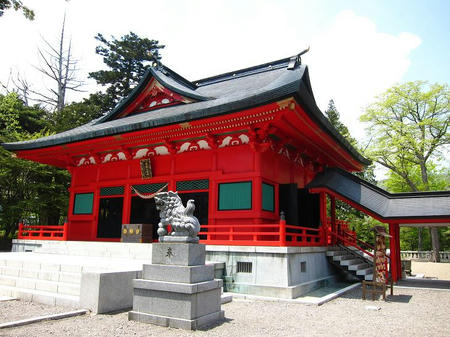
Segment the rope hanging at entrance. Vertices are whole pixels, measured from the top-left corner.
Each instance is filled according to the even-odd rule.
[[[169,184],[165,184],[164,186],[154,193],[149,195],[145,195],[140,193],[137,189],[132,186],[130,186],[133,191],[140,197],[144,199],[151,199],[155,197],[155,195],[163,191],[168,185]]]

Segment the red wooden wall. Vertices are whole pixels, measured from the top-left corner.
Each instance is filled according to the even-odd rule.
[[[278,193],[278,184],[297,183],[298,188],[302,188],[312,179],[315,174],[312,167],[303,167],[289,159],[286,155],[280,154],[271,149],[262,152],[255,150],[249,143],[207,150],[187,151],[179,154],[159,155],[151,156],[153,178],[145,179],[141,177],[140,163],[139,159],[115,161],[99,164],[75,167],[72,171],[72,181],[70,192],[68,235],[68,240],[97,240],[97,227],[100,192],[101,187],[124,186],[124,205],[122,223],[129,223],[130,215],[131,185],[169,182],[168,190],[176,190],[176,181],[203,179],[209,179],[209,212],[208,225],[246,224],[271,223],[279,221]],[[218,184],[228,182],[240,182],[243,181],[252,181],[252,210],[218,211]],[[94,193],[94,201],[92,214],[86,215],[73,215],[74,195],[78,193],[90,193]],[[275,210],[271,212],[262,210],[262,182],[268,183],[275,186]]]

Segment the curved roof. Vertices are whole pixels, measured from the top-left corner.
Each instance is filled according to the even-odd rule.
[[[309,80],[308,68],[299,62],[299,58],[296,56],[196,81],[190,82],[163,65],[148,70],[136,88],[111,111],[100,118],[77,128],[46,137],[28,141],[2,144],[4,148],[14,151],[35,149],[85,140],[189,121],[221,115],[269,103],[291,96],[295,97],[298,102],[312,119],[338,143],[350,153],[360,163],[366,165],[370,162],[360,155],[339,133],[329,122],[316,105]],[[125,108],[135,100],[153,78],[169,89],[194,101],[193,103],[170,106],[117,119],[116,118]]]
[[[311,183],[307,185],[307,189],[326,188],[374,213],[385,220],[420,218],[450,218],[450,191],[426,192],[397,193],[392,194],[351,174],[336,168],[329,168],[316,175]]]

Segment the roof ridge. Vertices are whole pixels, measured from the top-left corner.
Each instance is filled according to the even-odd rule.
[[[292,57],[287,57],[279,60],[268,62],[258,65],[240,69],[201,79],[192,82],[199,87],[208,85],[229,80],[241,77],[243,77],[255,74],[278,69],[288,66],[290,61]]]
[[[358,183],[360,183],[370,189],[380,192],[390,199],[411,198],[415,198],[415,197],[419,198],[425,196],[429,196],[433,195],[437,197],[442,196],[446,196],[450,195],[450,191],[446,190],[434,191],[427,191],[405,192],[390,192],[357,176],[349,172],[343,170],[337,167],[329,168],[329,169],[335,171],[339,174],[348,176],[349,178]]]

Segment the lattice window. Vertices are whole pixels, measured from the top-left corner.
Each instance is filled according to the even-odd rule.
[[[274,210],[274,198],[274,186],[266,183],[262,183],[262,209],[268,211],[273,212]]]
[[[75,194],[74,203],[73,213],[74,215],[81,214],[92,214],[93,206],[93,200],[94,194],[92,193],[77,193],[79,194]]]
[[[218,210],[248,210],[252,208],[252,182],[238,182],[236,183],[223,183],[219,184],[219,197]]]
[[[143,194],[151,193],[155,193],[165,185],[167,185],[168,184],[164,182],[162,183],[145,184],[137,185],[133,185],[133,188],[137,190],[140,193],[145,193]],[[167,191],[167,187],[163,190],[166,191]]]
[[[252,273],[252,262],[237,262],[237,272],[240,273]]]
[[[115,187],[107,187],[101,188],[100,192],[100,196],[106,196],[119,195],[123,195],[124,191],[124,187],[122,186],[117,186]]]
[[[177,191],[201,190],[205,190],[209,189],[209,181],[208,179],[205,179],[201,180],[197,180],[183,181],[179,181],[176,183],[176,187]]]

